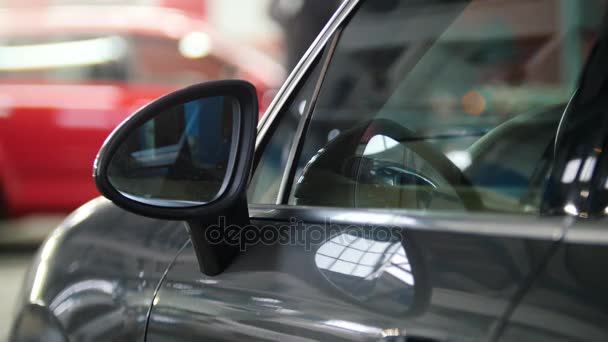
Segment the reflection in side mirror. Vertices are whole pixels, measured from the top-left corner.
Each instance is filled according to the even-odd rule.
[[[194,100],[165,109],[138,126],[117,149],[108,167],[108,179],[111,185],[125,197],[147,204],[169,207],[184,207],[200,205],[212,201],[221,193],[231,161],[233,145],[233,138],[236,134],[235,117],[238,112],[238,101],[232,96],[214,96]]]

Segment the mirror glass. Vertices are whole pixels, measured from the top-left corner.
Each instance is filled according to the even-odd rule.
[[[159,111],[158,114],[134,129],[117,150],[108,167],[108,180],[115,189],[128,198],[150,205],[181,207],[200,205],[211,201],[221,194],[226,177],[226,171],[230,166],[233,138],[236,134],[235,115],[239,107],[236,99],[232,97],[217,96],[197,99]]]

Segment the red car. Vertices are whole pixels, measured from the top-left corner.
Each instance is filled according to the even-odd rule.
[[[98,195],[90,174],[92,162],[105,137],[130,113],[151,100],[185,85],[220,78],[243,78],[253,82],[260,91],[261,114],[274,94],[275,86],[282,82],[284,75],[282,66],[262,53],[222,38],[198,17],[179,10],[159,7],[126,6],[68,7],[63,6],[41,10],[15,9],[0,11],[0,207],[5,214],[12,217],[38,212],[69,211]]]

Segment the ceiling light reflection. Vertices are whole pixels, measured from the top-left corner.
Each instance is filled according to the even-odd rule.
[[[385,273],[390,275],[408,285],[413,286],[415,282],[413,277],[411,265],[403,247],[400,242],[391,242],[377,241],[348,234],[341,234],[334,237],[321,246],[318,250],[315,256],[315,261],[318,268],[333,272],[350,276],[373,279],[378,277]]]
[[[212,45],[210,37],[206,33],[202,32],[191,32],[183,37],[179,42],[179,46],[178,47],[179,51],[184,57],[194,59],[198,58],[202,58],[208,55],[211,51]]]
[[[461,170],[464,170],[470,166],[472,162],[470,154],[466,151],[451,151],[447,153],[446,152],[446,157],[455,165]]]
[[[597,157],[588,157],[585,161],[579,177],[579,180],[585,182],[590,181],[597,161]]]
[[[362,155],[370,155],[379,153],[387,150],[400,144],[395,140],[387,136],[381,135],[374,135],[368,142]]]
[[[582,160],[579,158],[575,159],[572,159],[567,163],[562,176],[561,182],[565,184],[567,184],[572,183],[575,179]]]
[[[571,204],[567,204],[564,208],[564,211],[568,214],[575,216],[578,216],[579,213],[577,207],[573,204],[569,203]]]

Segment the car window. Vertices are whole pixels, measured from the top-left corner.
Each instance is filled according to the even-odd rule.
[[[572,2],[572,7],[586,20],[576,22],[559,14],[563,9],[561,1],[460,1],[374,0],[364,2],[344,29],[328,70],[301,149],[290,191],[289,204],[344,207],[397,208],[432,210],[485,211],[514,213],[538,213],[544,186],[551,168],[554,143],[561,117],[576,85],[577,79],[594,42],[603,11],[603,1]]]
[[[320,73],[320,64],[317,60],[311,68],[310,72],[302,79],[300,87],[293,94],[291,98],[278,115],[273,126],[266,136],[269,136],[257,152],[260,157],[252,177],[248,190],[248,202],[254,204],[276,204],[283,173],[287,165],[290,152],[300,120],[309,108],[314,89]],[[323,55],[322,51],[319,56]]]
[[[20,37],[0,37],[0,80],[20,81],[83,82],[128,81],[143,84],[154,84],[184,86],[211,80],[234,78],[237,74],[237,67],[206,51],[201,51],[196,55],[191,55],[180,49],[180,40],[141,35],[127,35],[103,34],[101,35],[63,35]],[[88,51],[95,51],[95,53],[84,53]]]
[[[34,36],[0,37],[0,80],[5,81],[83,82],[90,81],[125,81],[128,76],[127,60],[129,49],[127,40],[123,37],[110,34],[104,35],[60,35]]]

